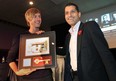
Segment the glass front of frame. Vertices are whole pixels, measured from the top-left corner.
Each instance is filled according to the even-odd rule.
[[[20,41],[19,54],[19,58],[18,65],[19,69],[30,68],[44,69],[45,68],[51,68],[56,66],[56,45],[55,40],[56,40],[55,36],[55,32],[53,31],[49,32],[45,32],[44,34],[37,35],[33,34],[34,35],[29,34],[25,34],[20,36]]]

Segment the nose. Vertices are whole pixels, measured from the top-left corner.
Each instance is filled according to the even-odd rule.
[[[70,17],[71,15],[70,11],[67,15]]]
[[[35,18],[39,21],[41,20],[41,17],[39,17]]]

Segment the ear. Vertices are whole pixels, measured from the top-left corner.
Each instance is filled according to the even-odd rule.
[[[79,12],[79,17],[81,17],[81,12]]]
[[[29,23],[32,19],[33,18],[28,18],[27,20]]]
[[[30,22],[32,19],[31,18],[27,18],[27,25],[30,26]]]

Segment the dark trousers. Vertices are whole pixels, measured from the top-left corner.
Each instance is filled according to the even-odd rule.
[[[78,76],[76,75],[73,76],[73,81],[79,81]]]
[[[73,77],[73,81],[79,81],[77,73],[77,71],[73,71],[72,73]]]
[[[53,81],[53,79],[52,75],[49,75],[49,76],[41,78],[35,79],[25,79],[21,77],[17,79],[19,80],[17,81]]]

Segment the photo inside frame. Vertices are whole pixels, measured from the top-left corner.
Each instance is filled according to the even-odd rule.
[[[20,40],[19,55],[18,67],[19,69],[30,68],[35,68],[40,69],[51,68],[56,67],[56,39],[55,32],[53,31],[49,31],[51,32],[46,32],[42,34],[39,35],[35,34],[25,34],[20,36]]]

